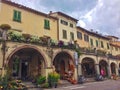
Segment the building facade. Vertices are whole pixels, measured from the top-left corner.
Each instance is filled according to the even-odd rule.
[[[103,36],[97,33],[98,32],[89,31],[83,28],[79,27],[76,26],[78,20],[74,18],[61,12],[51,12],[48,14],[43,13],[7,0],[1,0],[0,23],[0,36],[1,41],[0,48],[1,48],[0,55],[0,72],[3,76],[4,75],[6,74],[6,70],[8,70],[11,77],[16,77],[20,78],[24,80],[27,78],[33,78],[42,75],[47,77],[49,73],[53,71],[54,70],[60,74],[61,78],[61,79],[65,79],[69,71],[73,72],[72,73],[72,78],[77,80],[77,79],[79,75],[83,75],[86,77],[95,77],[96,74],[101,74],[101,70],[105,70],[105,77],[109,77],[113,74],[119,75],[118,70],[120,67],[120,60],[119,56],[120,52],[120,44],[116,43],[120,41],[111,41],[114,39],[110,39],[110,37]]]

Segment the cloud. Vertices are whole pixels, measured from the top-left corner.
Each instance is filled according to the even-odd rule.
[[[77,25],[83,27],[83,28],[87,26],[86,25],[82,20],[79,20]]]
[[[120,1],[118,0],[114,0],[114,3],[113,0],[98,0],[98,2],[94,8],[92,9],[87,13],[82,16],[85,16],[81,18],[82,21],[86,23],[86,27],[89,29],[93,28],[93,29],[97,30],[95,29],[99,29],[101,33],[102,32],[103,34],[107,33],[105,34],[115,35],[120,37],[120,31],[117,30],[120,30],[120,12],[119,14],[120,10]],[[114,33],[117,32],[119,33]]]
[[[60,0],[62,1],[54,0],[11,0],[13,1],[24,5],[32,8],[42,12],[47,13],[50,11],[60,11],[69,15],[79,20],[78,25],[79,25],[88,29],[88,30],[92,29],[96,31],[99,30],[100,33],[106,34],[115,35],[120,37],[120,5],[120,0],[88,0]]]

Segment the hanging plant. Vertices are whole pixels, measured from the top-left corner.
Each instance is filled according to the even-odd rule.
[[[11,29],[11,26],[7,24],[4,24],[0,25],[0,27],[2,30],[6,30]]]
[[[76,53],[77,51],[78,57],[79,58],[82,53],[81,53],[79,49],[75,49]]]
[[[10,30],[8,33],[8,37],[10,40],[17,41],[22,41],[24,39],[21,32],[15,31]]]
[[[35,43],[39,43],[40,42],[40,38],[37,36],[33,36],[35,35],[31,36],[30,42]]]

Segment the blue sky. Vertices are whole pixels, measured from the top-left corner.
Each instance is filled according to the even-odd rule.
[[[49,11],[54,11],[52,12],[60,11],[69,15],[79,20],[78,25],[89,30],[93,29],[93,31],[98,31],[98,33],[102,33],[104,35],[108,35],[106,34],[117,36],[120,38],[120,0],[10,0],[16,2],[34,9],[45,13],[49,13]]]

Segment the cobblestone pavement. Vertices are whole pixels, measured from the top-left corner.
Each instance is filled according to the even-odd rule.
[[[63,87],[48,89],[43,89],[46,90],[120,90],[120,80],[105,80],[107,81],[93,82],[87,83],[76,85],[72,85]],[[41,90],[40,88],[39,90]],[[32,90],[32,89],[31,88],[31,90]],[[34,90],[34,89],[33,88],[33,90]],[[36,88],[36,90],[37,90],[37,89]]]

